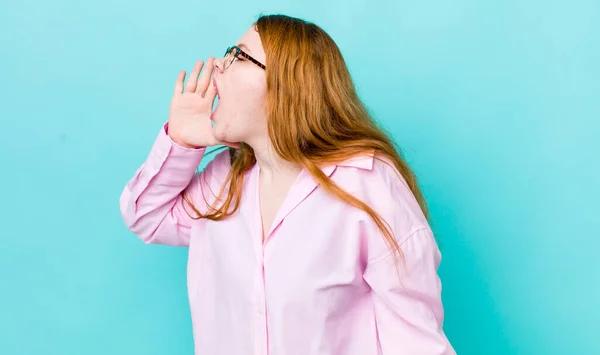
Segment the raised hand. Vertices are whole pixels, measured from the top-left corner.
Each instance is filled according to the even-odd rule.
[[[209,57],[207,65],[200,75],[204,63],[201,59],[197,61],[184,87],[184,83],[186,72],[182,70],[179,74],[175,85],[173,97],[170,106],[168,125],[168,134],[174,142],[182,146],[190,148],[205,147],[221,144],[239,148],[241,144],[219,141],[213,136],[212,125],[210,118],[213,104],[216,97],[216,89],[213,84],[211,79],[214,68],[214,57]]]

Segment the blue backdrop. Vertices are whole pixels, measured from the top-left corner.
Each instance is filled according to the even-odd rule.
[[[27,0],[2,3],[0,10],[0,175],[2,204],[0,214],[0,354],[87,354],[192,354],[193,345],[185,279],[186,249],[144,245],[124,228],[117,200],[125,183],[144,160],[161,125],[166,121],[173,84],[180,69],[190,70],[196,60],[219,55],[243,33],[258,14],[280,12],[317,22],[336,40],[346,58],[359,91],[371,111],[394,136],[417,173],[430,204],[443,255],[441,271],[448,337],[460,355],[599,354],[600,244],[600,140],[600,3],[596,1],[368,1],[185,1],[157,2],[136,0],[92,2]]]

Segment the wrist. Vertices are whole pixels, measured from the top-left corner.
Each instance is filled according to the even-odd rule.
[[[197,146],[189,144],[175,136],[172,135],[169,131],[168,122],[164,127],[165,132],[171,142],[176,145],[183,148],[188,149],[195,149],[206,148],[203,146]]]
[[[202,146],[197,146],[189,144],[183,141],[176,138],[171,137],[172,142],[179,146],[188,149],[196,149],[205,148]]]

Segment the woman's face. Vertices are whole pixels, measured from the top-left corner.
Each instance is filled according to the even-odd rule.
[[[266,111],[266,74],[264,70],[240,54],[226,70],[223,58],[216,59],[213,78],[218,94],[218,103],[210,118],[214,121],[213,134],[218,140],[230,142],[244,142],[251,145],[253,141],[267,136]],[[258,33],[253,26],[237,41],[236,45],[243,51],[266,66],[266,56]]]

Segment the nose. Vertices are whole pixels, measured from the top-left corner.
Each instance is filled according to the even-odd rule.
[[[215,71],[218,71],[219,73],[223,73],[224,69],[224,58],[215,58],[214,61],[214,65]]]

